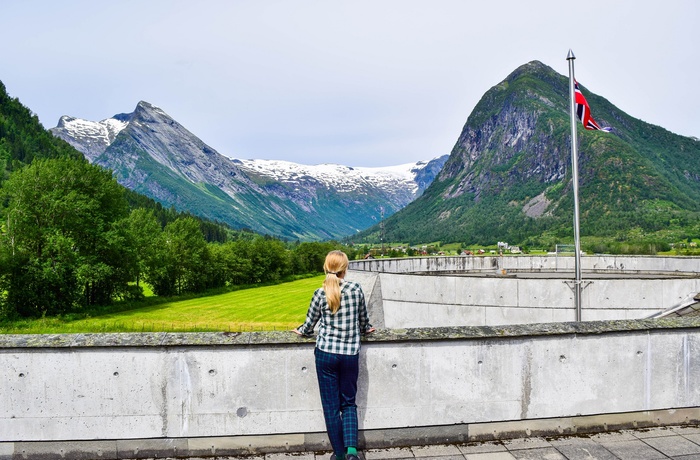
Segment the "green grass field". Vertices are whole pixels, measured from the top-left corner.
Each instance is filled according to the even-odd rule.
[[[0,327],[0,332],[4,334],[118,332],[156,332],[243,331],[286,330],[294,328],[303,322],[314,290],[322,285],[324,276],[314,277],[276,285],[240,290],[228,293],[193,299],[169,302],[146,307],[71,321],[54,318],[20,321]]]

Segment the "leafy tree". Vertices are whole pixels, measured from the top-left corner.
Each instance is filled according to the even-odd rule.
[[[146,279],[151,285],[157,295],[170,295],[181,294],[185,292],[201,292],[208,287],[209,266],[210,256],[209,249],[196,219],[189,217],[184,217],[169,223],[165,228],[157,242],[157,249],[146,262]]]
[[[119,252],[124,242],[114,224],[127,213],[122,187],[117,184],[110,172],[81,160],[64,159],[39,159],[12,174],[2,187],[4,227],[1,242],[3,261],[2,282],[6,300],[5,311],[27,316],[68,312],[83,306],[109,302],[118,285],[128,282],[128,270]]]
[[[252,241],[244,239],[231,242],[225,244],[223,249],[226,253],[225,264],[226,273],[225,277],[227,284],[232,285],[249,284],[254,282],[252,259]]]
[[[299,273],[322,272],[325,259],[328,252],[338,248],[338,243],[328,242],[323,243],[309,242],[305,242],[300,244],[295,248],[293,260],[295,272]],[[349,253],[347,257],[351,257]]]
[[[255,282],[262,282],[277,281],[291,273],[291,266],[289,254],[283,242],[279,240],[267,237],[259,237],[254,240],[252,245],[251,262],[253,267],[254,279]]]
[[[230,253],[227,249],[227,245],[225,244],[210,243],[208,246],[210,259],[209,264],[209,270],[208,281],[209,287],[214,288],[223,287],[227,285],[227,277],[230,260]]]
[[[126,236],[126,240],[123,248],[123,252],[130,262],[131,271],[130,279],[135,281],[136,288],[127,290],[130,296],[140,297],[142,290],[140,285],[143,275],[147,269],[147,263],[155,258],[157,251],[157,246],[160,240],[162,229],[155,216],[153,210],[142,208],[138,208],[132,210],[128,217],[122,221],[121,226]]]

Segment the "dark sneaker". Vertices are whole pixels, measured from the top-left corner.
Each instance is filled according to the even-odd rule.
[[[358,456],[353,454],[346,454],[345,459],[346,460],[359,460]]]

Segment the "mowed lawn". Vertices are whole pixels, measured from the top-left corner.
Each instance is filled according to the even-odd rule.
[[[242,331],[287,330],[303,323],[314,290],[322,285],[324,277],[318,276],[277,285],[246,289],[218,295],[187,300],[169,302],[157,305],[72,321],[63,321],[52,319],[36,320],[19,328],[11,328],[1,331],[7,333],[68,333],[91,332],[151,332]]]

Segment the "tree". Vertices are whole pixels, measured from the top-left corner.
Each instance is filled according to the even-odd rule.
[[[210,274],[209,266],[210,256],[208,247],[197,220],[191,217],[182,217],[166,225],[158,243],[158,248],[146,263],[146,279],[151,285],[157,295],[174,295],[186,292],[201,292],[207,288]]]
[[[226,254],[226,282],[231,285],[251,284],[255,282],[251,257],[252,251],[252,242],[244,239],[240,239],[235,241],[226,243],[223,247],[223,250]]]
[[[151,209],[138,208],[132,210],[128,216],[120,221],[117,229],[118,235],[114,237],[123,241],[119,255],[124,261],[124,265],[127,270],[126,278],[130,281],[135,281],[135,285],[130,283],[120,286],[115,295],[122,299],[136,300],[143,297],[143,289],[141,285],[141,281],[147,268],[148,261],[154,258],[157,251],[157,246],[162,229]]]
[[[305,242],[299,244],[294,251],[294,265],[296,273],[301,273],[322,272],[326,255],[331,251],[340,247],[339,243],[331,242]],[[353,255],[347,254],[352,261]]]
[[[133,260],[133,273],[132,279],[136,280],[136,285],[139,286],[143,274],[146,270],[147,264],[149,260],[153,259],[157,251],[157,246],[162,229],[155,216],[154,212],[148,209],[140,208],[132,210],[128,217],[122,224],[128,237],[128,243],[125,249],[129,251],[130,255]]]
[[[108,302],[119,285],[125,285],[128,280],[128,268],[120,254],[124,239],[115,226],[116,222],[126,215],[127,209],[122,189],[112,177],[111,173],[86,161],[64,158],[60,159],[39,159],[11,174],[2,189],[5,227],[2,236],[2,283],[6,302],[5,311],[27,316],[62,313],[88,305]]]
[[[276,239],[265,237],[259,237],[254,240],[252,245],[251,260],[254,271],[254,282],[260,282],[277,281],[291,273],[291,266],[289,254],[283,242]]]

